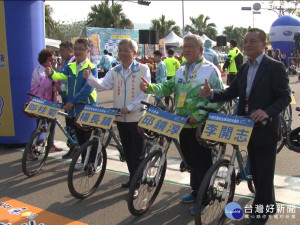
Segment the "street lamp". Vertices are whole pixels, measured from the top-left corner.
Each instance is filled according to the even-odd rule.
[[[253,8],[253,29],[254,27],[254,14],[261,14],[261,12],[259,11],[261,8],[261,7],[260,3],[255,3],[254,2],[253,7],[241,7],[241,10],[246,10],[251,11]]]

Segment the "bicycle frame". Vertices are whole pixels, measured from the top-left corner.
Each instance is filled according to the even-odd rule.
[[[96,128],[92,130],[91,136],[89,140],[97,139],[98,141],[98,146],[96,155],[94,163],[94,168],[97,168],[100,154],[100,152],[102,148],[103,144],[101,140],[102,140],[103,133],[100,128]],[[86,155],[84,162],[84,168],[90,162],[88,162],[90,154],[92,150],[92,146],[88,147]]]
[[[74,146],[78,144],[78,142],[75,138],[74,140],[73,138],[65,129],[61,123],[58,119],[55,119],[55,122],[60,129],[67,138],[71,143],[72,146]],[[58,114],[66,117],[69,114],[62,112],[60,112],[59,110]]]

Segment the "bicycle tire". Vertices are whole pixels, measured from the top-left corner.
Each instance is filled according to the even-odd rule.
[[[287,128],[287,124],[283,116],[281,114],[280,116],[280,134],[281,136],[280,141],[277,142],[276,150],[276,154],[278,154],[286,144],[286,140]]]
[[[99,170],[97,174],[96,169],[98,168],[94,168],[93,162],[92,158],[88,160],[88,164],[81,170],[76,170],[75,167],[76,164],[79,160],[84,152],[86,154],[89,147],[92,147],[91,151],[96,151],[98,147],[98,139],[93,139],[95,140],[90,140],[84,144],[82,146],[75,154],[72,159],[69,169],[68,174],[68,187],[70,192],[75,198],[82,199],[86,198],[95,192],[99,186],[104,176],[106,168],[107,161],[107,157],[106,150],[104,146],[102,146],[100,153],[98,156],[99,163],[98,164]],[[91,154],[88,156],[91,157]]]
[[[221,225],[226,218],[224,209],[227,204],[233,200],[234,196],[236,183],[235,180],[235,171],[233,170],[231,175],[231,179],[230,188],[225,200],[223,200],[220,202],[228,170],[229,160],[222,159],[213,164],[207,172],[203,180],[199,189],[196,201],[195,225],[217,224]],[[218,175],[219,169],[226,167],[227,171],[223,176],[222,174]],[[206,206],[205,210],[201,215],[201,208],[202,204]],[[217,171],[216,177],[213,182],[213,185],[210,184],[212,178]],[[223,189],[219,190],[218,188]]]
[[[146,158],[142,161],[137,170],[131,182],[131,186],[130,186],[128,199],[127,203],[130,213],[134,215],[139,216],[145,213],[150,207],[154,202],[162,186],[164,179],[166,171],[166,167],[167,163],[165,159],[162,165],[159,170],[157,167],[162,157],[162,152],[157,150],[156,150],[149,153]],[[156,185],[154,179],[158,172],[159,180]],[[135,196],[135,193],[136,189],[139,195]],[[147,177],[143,179],[143,175],[147,175]],[[152,169],[154,169],[154,173],[152,175]]]
[[[46,134],[42,144],[41,142],[39,145],[38,140],[39,136],[44,132],[37,130],[31,136],[27,144],[23,153],[22,160],[22,170],[25,175],[29,177],[31,177],[38,173],[44,165],[49,153],[50,147],[49,143],[50,135]],[[43,145],[44,142],[44,147]]]

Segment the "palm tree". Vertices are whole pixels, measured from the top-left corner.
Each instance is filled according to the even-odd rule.
[[[110,28],[131,29],[135,28],[134,27],[133,23],[126,16],[122,11],[122,5],[120,4],[115,3],[110,6],[109,4],[109,0],[105,0],[105,2],[101,2],[103,3],[97,5],[93,5],[91,8],[92,12],[91,11],[88,15],[87,26],[97,27]]]
[[[60,39],[61,41],[62,35],[61,30],[60,30],[58,22],[54,21],[51,15],[53,12],[53,10],[51,6],[49,5],[45,5],[45,36],[49,38]]]
[[[185,30],[188,31],[188,30],[195,34],[202,35],[204,34],[212,39],[215,39],[217,35],[216,24],[214,23],[208,23],[208,20],[210,20],[210,17],[206,16],[206,17],[202,14],[201,14],[197,17],[190,17],[190,19],[192,23],[192,25],[187,25],[185,26]]]
[[[155,30],[159,31],[159,37],[160,39],[165,37],[172,31],[178,35],[178,36],[182,36],[180,31],[180,27],[175,24],[177,23],[173,20],[167,20],[165,19],[165,15],[160,15],[162,16],[158,18],[160,19],[155,19],[151,20],[151,25],[150,30]]]
[[[246,28],[240,27],[235,27],[232,25],[230,26],[226,26],[224,29],[223,34],[227,36],[227,40],[229,41],[233,39],[234,39],[237,41],[237,45],[240,49],[242,47],[243,39],[247,31],[250,27]]]

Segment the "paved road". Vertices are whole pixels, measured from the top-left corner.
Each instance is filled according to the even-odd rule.
[[[168,169],[166,180],[160,193],[154,204],[146,214],[140,217],[136,217],[131,215],[128,210],[126,201],[127,195],[127,190],[121,189],[120,186],[123,181],[127,179],[128,174],[124,163],[119,162],[117,152],[113,148],[109,148],[108,153],[108,169],[100,187],[93,195],[84,200],[78,200],[72,197],[69,192],[67,186],[67,174],[69,161],[61,160],[60,156],[66,152],[55,153],[51,153],[49,158],[40,174],[34,177],[28,178],[22,173],[20,160],[22,155],[22,148],[14,149],[0,148],[0,202],[3,197],[7,197],[32,206],[45,210],[40,212],[41,215],[47,211],[87,224],[94,225],[102,224],[107,225],[124,224],[128,225],[135,224],[143,225],[154,224],[170,224],[175,225],[190,224],[194,224],[193,217],[188,214],[192,205],[180,204],[181,196],[187,194],[190,190],[188,186],[188,174],[178,172],[180,157],[172,144],[169,154]],[[296,225],[300,224],[300,154],[288,150],[284,148],[277,158],[275,183],[276,189],[276,196],[279,203],[283,203],[284,213],[279,213],[277,218],[270,219],[268,223],[273,225],[289,224]],[[252,202],[252,197],[243,183],[237,187],[236,194],[234,201],[239,203],[243,206]],[[99,92],[99,99],[103,106],[111,107],[111,92],[108,91],[104,92]],[[9,212],[0,204],[0,223],[8,224],[9,220],[4,220]],[[292,89],[297,91],[298,80],[296,76],[291,76],[290,82]],[[57,219],[53,216],[47,224],[59,225],[68,224]],[[57,144],[64,146],[64,139],[61,133],[57,131]],[[235,224],[242,225],[246,220],[234,221],[228,219],[225,224]],[[294,112],[294,127],[299,126],[299,120]],[[290,205],[296,205],[295,212],[286,213],[286,211],[291,209]],[[23,224],[29,225],[28,221],[24,220],[16,224]],[[296,93],[296,99],[300,101],[300,92]]]

